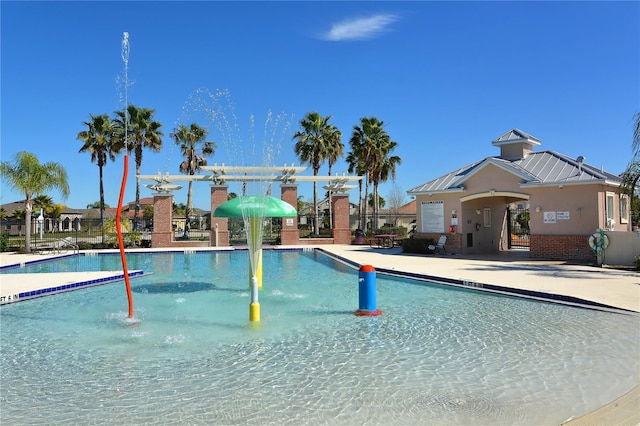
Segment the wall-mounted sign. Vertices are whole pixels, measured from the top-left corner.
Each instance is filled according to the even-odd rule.
[[[559,220],[569,220],[570,218],[570,212],[567,211],[563,212],[558,211],[557,213],[556,211],[556,219]]]
[[[421,204],[421,232],[439,233],[444,231],[444,201],[423,201]]]
[[[543,217],[544,223],[556,223],[556,212],[554,211],[546,211],[543,213]]]
[[[286,226],[293,226],[294,222],[293,218],[286,218]]]

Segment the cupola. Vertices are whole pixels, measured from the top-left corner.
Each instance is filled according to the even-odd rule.
[[[500,158],[507,160],[518,160],[524,158],[529,153],[533,151],[533,147],[542,144],[540,140],[518,129],[514,128],[491,142],[495,146],[499,146],[501,150]]]

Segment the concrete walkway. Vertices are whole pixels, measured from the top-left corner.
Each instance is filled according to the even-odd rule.
[[[375,249],[365,246],[342,245],[327,245],[318,247],[333,256],[356,265],[373,265],[375,270],[432,277],[457,285],[479,287],[491,291],[507,290],[528,297],[556,298],[564,303],[576,303],[628,311],[635,316],[640,312],[640,275],[636,272],[569,264],[557,261],[541,261],[529,259],[527,252],[511,252],[488,256],[415,255],[402,253],[401,248]],[[625,395],[601,408],[584,416],[562,423],[567,426],[604,425],[613,426],[640,425],[640,386],[636,386]],[[17,287],[22,290],[31,286],[30,282],[39,284],[46,283],[49,287],[79,279],[100,278],[102,274],[113,275],[112,271],[91,273],[28,274],[0,275],[0,298],[14,292]],[[42,260],[54,256],[6,254],[0,254],[0,267]]]
[[[367,264],[381,270],[406,272],[420,275],[459,281],[470,286],[484,284],[503,287],[533,294],[537,292],[552,295],[563,296],[600,304],[614,308],[640,312],[640,276],[637,272],[569,264],[559,261],[541,261],[529,259],[528,252],[507,252],[496,255],[479,256],[441,255],[426,255],[404,254],[401,248],[385,249],[373,249],[367,246],[344,245],[340,246],[320,246],[321,249],[360,265]]]

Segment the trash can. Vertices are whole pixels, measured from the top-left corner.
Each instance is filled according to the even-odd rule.
[[[362,229],[356,229],[355,234],[355,244],[364,244],[365,241],[364,236],[365,235]]]

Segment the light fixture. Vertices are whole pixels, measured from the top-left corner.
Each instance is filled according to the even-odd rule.
[[[476,209],[476,211],[475,211],[477,215],[480,215],[481,214],[481,210],[480,209]]]
[[[456,209],[452,209],[451,213],[452,215],[456,215],[457,211]]]
[[[541,212],[542,208],[539,206],[538,205],[535,209],[535,210],[537,213]]]

